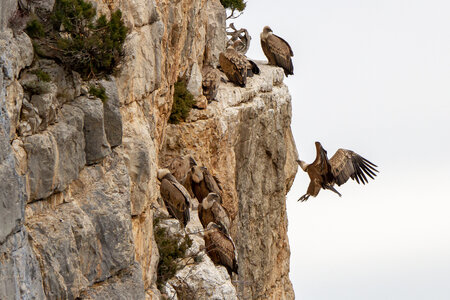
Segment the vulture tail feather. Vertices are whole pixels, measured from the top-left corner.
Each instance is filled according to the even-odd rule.
[[[331,185],[324,185],[324,188],[332,191],[338,194],[340,198],[342,195]]]

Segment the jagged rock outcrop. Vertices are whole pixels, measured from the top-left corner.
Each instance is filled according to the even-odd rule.
[[[169,125],[166,134],[166,141],[164,145],[162,164],[166,164],[179,154],[193,156],[200,165],[205,165],[220,181],[224,189],[223,204],[230,212],[233,225],[231,231],[238,249],[239,279],[236,283],[240,299],[293,299],[293,290],[288,276],[289,270],[289,245],[287,239],[287,222],[285,196],[293,181],[297,168],[295,161],[297,153],[290,129],[291,113],[291,99],[287,88],[282,82],[284,76],[281,69],[259,64],[261,75],[250,78],[246,88],[240,88],[228,83],[220,86],[217,97],[218,101],[211,104],[206,109],[192,112],[188,122],[180,125]]]
[[[162,291],[171,299],[223,299],[229,300],[238,299],[236,289],[232,283],[225,267],[215,265],[205,252],[205,243],[203,237],[203,228],[198,217],[197,208],[198,204],[194,198],[193,210],[192,208],[191,220],[186,227],[186,233],[181,230],[179,221],[174,219],[168,219],[162,220],[158,226],[167,229],[168,234],[174,236],[184,236],[188,233],[192,241],[192,245],[187,252],[187,258],[181,263],[184,267],[175,274],[165,285]],[[199,262],[195,262],[196,256]]]
[[[220,85],[217,101],[207,106],[201,93],[202,71],[203,66],[217,66],[219,53],[225,49],[226,39],[225,24],[226,14],[219,0],[185,0],[173,1],[151,0],[92,0],[99,12],[108,14],[118,8],[122,10],[125,22],[130,29],[124,47],[124,56],[118,72],[108,78],[94,81],[106,87],[109,99],[104,103],[88,94],[88,86],[77,73],[66,70],[54,61],[35,57],[31,40],[24,32],[7,28],[8,23],[19,7],[38,11],[51,9],[51,1],[6,0],[0,3],[0,191],[0,270],[0,299],[80,298],[85,299],[159,299],[161,295],[156,288],[156,270],[159,257],[153,234],[153,216],[158,205],[159,187],[155,172],[176,155],[190,154],[221,180],[224,191],[224,205],[230,212],[233,220],[231,232],[239,253],[239,276],[231,282],[224,267],[215,266],[207,257],[203,262],[181,270],[169,284],[176,291],[179,279],[189,276],[183,288],[191,293],[195,290],[206,298],[253,299],[293,299],[293,293],[289,278],[289,251],[285,205],[285,196],[295,176],[297,154],[290,130],[291,109],[290,97],[280,69],[259,64],[263,74],[250,79],[247,88],[241,89],[229,83]],[[203,110],[193,110],[187,122],[177,125],[167,125],[172,103],[174,82],[183,77]],[[50,82],[44,83],[37,78],[34,70],[42,70],[50,75]],[[193,244],[197,252],[202,246],[201,233]]]

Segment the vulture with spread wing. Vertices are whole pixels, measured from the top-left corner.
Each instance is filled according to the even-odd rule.
[[[266,57],[267,57],[269,65],[273,65],[277,66],[282,67],[286,76],[293,75],[293,67],[292,58],[294,55],[292,50],[289,44],[285,40],[278,36],[273,34],[272,30],[269,26],[265,26],[260,36],[261,46]]]
[[[326,151],[319,142],[316,142],[316,158],[313,163],[308,165],[304,161],[296,160],[303,170],[303,171],[307,172],[310,178],[310,183],[307,190],[307,193],[300,198],[299,201],[306,201],[311,196],[316,197],[321,189],[328,189],[342,196],[332,185],[336,184],[340,186],[348,181],[349,177],[358,183],[367,184],[369,176],[372,180],[376,176],[377,166],[371,162],[351,150],[339,149],[329,160]]]
[[[168,169],[161,169],[157,171],[157,176],[161,183],[160,189],[160,193],[163,199],[168,211],[171,216],[177,218],[182,226],[186,226],[190,219],[190,214],[189,210],[190,206],[190,196],[188,192],[183,185],[181,185],[171,173]]]

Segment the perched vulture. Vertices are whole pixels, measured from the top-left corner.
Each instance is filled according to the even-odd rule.
[[[234,243],[229,235],[228,235],[221,230],[220,226],[214,223],[209,223],[206,230],[204,234],[205,245],[205,249],[207,253],[211,259],[214,263],[219,264],[225,266],[231,278],[232,272],[238,274],[237,255],[236,249]]]
[[[202,69],[202,85],[203,93],[207,99],[209,104],[213,99],[214,101],[217,94],[221,79],[221,75],[220,71],[210,66],[207,66]]]
[[[199,218],[204,228],[207,228],[207,225],[212,222],[217,224],[221,226],[226,234],[229,234],[230,223],[230,219],[228,211],[220,204],[220,197],[215,193],[209,193],[208,195],[202,202],[199,206],[198,209]]]
[[[190,209],[190,197],[188,192],[176,179],[170,172],[168,169],[160,169],[157,174],[158,178],[161,182],[160,189],[160,193],[168,210],[169,214],[179,220],[181,225],[186,226],[190,219],[189,207]]]
[[[366,175],[374,180],[377,171],[376,165],[351,150],[339,149],[329,160],[326,151],[319,142],[315,143],[317,153],[314,162],[308,165],[303,161],[297,160],[298,163],[305,172],[307,172],[311,180],[307,190],[307,193],[300,198],[299,201],[306,201],[311,196],[316,197],[321,189],[328,189],[336,193],[340,196],[342,195],[332,186],[336,184],[340,186],[348,181],[349,177],[359,183],[368,183],[368,179]]]
[[[286,76],[293,75],[293,65],[291,57],[295,56],[289,44],[285,40],[278,36],[273,34],[271,29],[269,26],[265,26],[260,36],[261,44],[264,53],[268,60],[269,65],[273,65],[278,66],[283,68]]]
[[[171,173],[176,179],[179,183],[183,184],[184,181],[192,165],[192,157],[188,156],[177,156],[172,159],[168,165],[168,168]]]
[[[257,65],[252,61],[247,59],[245,55],[242,54],[234,49],[243,41],[237,40],[234,44],[228,47],[225,52],[221,52],[219,56],[219,62],[222,69],[225,74],[230,81],[241,87],[245,87],[247,82],[247,76],[253,76],[253,74],[259,74],[260,71]]]
[[[210,193],[215,193],[219,196],[221,204],[222,188],[217,178],[210,173],[206,167],[201,167],[195,164],[191,168],[185,180],[184,185],[189,192],[191,192],[191,196],[195,196],[200,204],[203,200]]]

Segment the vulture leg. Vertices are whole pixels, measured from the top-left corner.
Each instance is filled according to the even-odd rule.
[[[333,186],[329,185],[324,185],[323,188],[326,189],[330,190],[338,194],[340,198],[342,196]]]
[[[307,193],[303,195],[298,201],[304,202],[304,201],[308,200],[308,199],[310,195]]]

